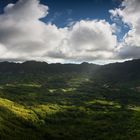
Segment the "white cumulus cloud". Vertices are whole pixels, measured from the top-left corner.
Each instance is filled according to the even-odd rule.
[[[67,27],[62,28],[58,28],[57,26],[50,23],[47,24],[41,21],[40,19],[48,15],[48,7],[44,5],[40,4],[39,0],[20,0],[15,4],[9,4],[4,8],[4,13],[0,15],[0,60],[22,61],[31,59],[38,60],[42,60],[52,62],[79,61],[77,62],[85,61],[104,60],[113,59],[115,50],[117,43],[116,35],[114,35],[114,25],[109,24],[106,20],[84,20],[78,21]]]
[[[119,45],[121,46],[118,52],[118,55],[122,58],[140,58],[140,1],[138,0],[124,0],[122,3],[121,7],[114,10],[110,10],[110,14],[111,13],[113,18],[119,18],[119,20],[121,20],[130,27],[130,30],[126,34],[123,39],[123,42]]]

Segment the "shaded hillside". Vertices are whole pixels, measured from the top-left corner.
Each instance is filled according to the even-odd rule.
[[[98,69],[99,70],[95,72],[93,76],[93,79],[98,81],[102,83],[119,84],[139,84],[140,82],[140,59],[135,59],[137,60],[128,61],[121,63],[117,63],[109,64],[102,66]]]
[[[22,81],[31,82],[39,82],[43,83],[48,80],[48,76],[52,75],[53,77],[53,81],[57,80],[56,81],[56,83],[66,83],[67,80],[73,78],[71,77],[76,76],[83,77],[83,74],[84,76],[89,78],[93,81],[99,84],[110,84],[114,85],[129,84],[134,84],[139,85],[140,81],[140,59],[136,59],[138,60],[127,61],[122,63],[116,63],[104,65],[103,66],[92,64],[87,63],[77,64],[61,64],[59,63],[49,64],[45,62],[29,61],[22,63],[20,63],[0,62],[0,83],[6,83]]]
[[[100,66],[93,64],[86,63],[78,64],[63,64],[57,63],[49,64],[45,62],[29,61],[27,61],[23,63],[18,63],[4,62],[0,62],[0,73],[4,74],[5,73],[17,73],[15,74],[20,73],[20,74],[25,73],[58,73],[75,72],[79,73],[84,72],[91,72],[98,68]]]
[[[44,62],[39,62],[31,61],[20,64],[5,62],[0,62],[0,140],[66,140],[88,140],[139,140],[140,138],[140,90],[136,90],[136,88],[130,88],[130,86],[115,86],[115,85],[135,82],[139,84],[139,69],[140,60],[134,60],[129,62],[110,64],[103,66],[85,63],[81,64],[48,64]],[[107,86],[112,84],[114,86]]]

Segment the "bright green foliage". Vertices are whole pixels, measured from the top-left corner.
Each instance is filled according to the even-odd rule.
[[[93,73],[71,72],[62,73],[60,68],[58,73],[45,73],[44,71],[31,73],[16,73],[10,74],[9,71],[4,74],[0,74],[0,140],[140,140],[140,93],[139,88],[135,86],[140,84],[137,80],[135,84],[130,84],[131,82],[118,84],[116,83],[115,79],[110,83],[107,75],[108,71],[108,66],[105,66],[104,71],[99,71],[103,77],[91,75]],[[111,71],[110,71],[111,75],[115,74]],[[47,64],[42,63],[43,67]],[[40,67],[38,67],[38,71],[40,71]],[[101,73],[106,71],[107,73]],[[60,66],[64,69],[64,67]]]

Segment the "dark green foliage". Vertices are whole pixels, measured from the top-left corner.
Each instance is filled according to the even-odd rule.
[[[69,64],[65,65],[59,64],[48,64],[44,62],[38,62],[32,61],[19,64],[4,62],[0,63],[0,136],[0,140],[140,140],[140,100],[139,77],[140,73],[139,60],[135,60],[133,61],[127,62],[120,64],[112,64],[104,66],[100,66],[84,63],[80,65]]]

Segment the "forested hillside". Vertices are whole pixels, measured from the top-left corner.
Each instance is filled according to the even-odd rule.
[[[87,63],[77,64],[48,64],[44,62],[28,61],[30,62],[19,63],[1,62],[0,65],[0,139],[5,140],[60,140],[64,139],[73,140],[140,140],[140,83],[139,79],[140,73],[140,60],[127,61],[129,62],[110,64],[101,66]]]

